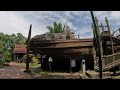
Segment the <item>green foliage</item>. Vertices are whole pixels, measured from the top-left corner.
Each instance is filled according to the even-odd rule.
[[[26,39],[21,33],[17,33],[16,39],[16,43],[19,44],[26,44]]]
[[[53,27],[49,26],[47,26],[48,29],[50,33],[63,33],[65,31],[70,31],[70,30],[69,26],[64,25],[64,27],[61,22],[59,23],[54,22],[53,25]]]
[[[0,59],[0,68],[4,62],[4,60],[1,54]]]
[[[27,54],[23,55],[23,62],[26,62],[26,55]]]
[[[17,33],[17,35],[13,34],[11,35],[5,34],[1,32],[0,35],[0,53],[2,57],[3,60],[7,62],[10,62],[12,59],[12,54],[15,44],[25,44],[26,43],[26,39],[21,33]]]
[[[34,66],[34,65],[37,66],[39,61],[34,55],[32,58],[31,64]]]

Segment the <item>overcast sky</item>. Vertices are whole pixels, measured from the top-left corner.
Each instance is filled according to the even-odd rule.
[[[92,19],[89,11],[0,11],[0,32],[2,32],[8,34],[12,34],[21,33],[26,37],[28,36],[29,26],[31,24],[33,25],[32,30],[32,37],[39,34],[42,34],[49,31],[48,30],[46,27],[49,25],[52,25],[54,21],[58,22],[62,22],[64,24],[68,24],[72,30],[76,35],[80,35],[80,38],[91,38],[93,37],[92,33],[91,22],[92,24]],[[104,23],[102,24],[106,25],[105,21],[105,17],[107,17],[109,21],[111,30],[114,31],[120,28],[120,11],[94,11],[94,15],[98,18],[99,22],[99,24]]]

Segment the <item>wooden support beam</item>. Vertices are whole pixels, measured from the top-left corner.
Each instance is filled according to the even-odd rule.
[[[96,16],[95,19],[97,27],[97,32],[99,37],[100,47],[101,51],[100,49],[101,53],[100,51],[102,57],[103,55],[103,51],[102,42],[101,38],[100,31],[98,23],[98,20]]]
[[[97,29],[97,32],[100,37],[100,31],[98,21],[97,17],[95,17],[95,21]]]
[[[113,42],[111,34],[111,32],[108,20],[107,21],[107,17],[105,17],[105,19],[107,26],[110,37],[111,44],[112,50],[112,54],[114,54],[114,49]]]
[[[28,36],[27,45],[27,49],[26,62],[26,70],[23,72],[31,72],[31,70],[29,70],[29,63],[30,57],[29,59],[30,49],[30,45],[31,33],[32,24],[31,23]]]
[[[99,62],[99,78],[102,79],[102,66],[101,53],[100,45],[100,41],[98,33],[96,24],[93,12],[91,11],[90,11],[93,22],[95,30],[96,38],[96,42],[98,50]]]
[[[92,22],[92,26],[91,26],[93,30],[93,34],[94,38],[96,37],[95,34],[94,24]]]
[[[12,54],[14,55],[14,61],[16,61],[16,53]]]
[[[106,31],[104,29],[104,27],[102,23],[101,22],[102,32]]]
[[[54,44],[56,43],[51,44],[53,43],[49,44],[45,43],[34,44],[34,47],[31,48],[37,48],[35,47],[40,48],[64,48],[77,47],[89,47],[93,46],[93,42],[78,42],[74,43],[68,42],[70,43],[60,43]]]

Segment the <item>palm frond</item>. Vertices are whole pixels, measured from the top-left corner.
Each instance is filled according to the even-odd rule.
[[[54,33],[54,29],[50,26],[47,26],[47,27],[50,32],[50,33]]]

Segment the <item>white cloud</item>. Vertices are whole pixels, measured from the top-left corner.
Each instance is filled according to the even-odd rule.
[[[21,33],[25,36],[27,37],[28,36],[29,26],[31,24],[33,25],[32,30],[32,36],[34,36],[38,34],[42,34],[49,31],[48,30],[46,27],[49,25],[52,25],[54,21],[60,22],[60,21],[64,24],[66,24],[67,23],[74,32],[82,38],[89,38],[93,37],[92,34],[92,29],[91,27],[92,19],[89,11],[0,11],[0,32],[3,32],[7,34],[17,33],[17,32]],[[102,24],[106,25],[105,21],[105,17],[109,17],[108,18],[110,25],[112,31],[113,31],[117,30],[120,26],[120,12],[118,11],[94,11],[94,15],[98,18],[99,22],[99,24],[104,23]]]
[[[105,18],[106,16],[109,21],[109,24],[112,32],[118,29],[119,27],[120,29],[120,11],[96,11],[95,14],[97,17],[99,21],[99,24],[102,23],[105,25],[106,25]]]
[[[29,28],[28,24],[29,26],[29,22],[28,22],[24,19],[21,17],[14,14],[14,12],[7,12],[1,11],[0,14],[0,31],[6,33],[7,34],[11,34],[15,33],[15,34],[19,32],[20,33],[21,33],[26,36],[26,33],[28,33]]]

